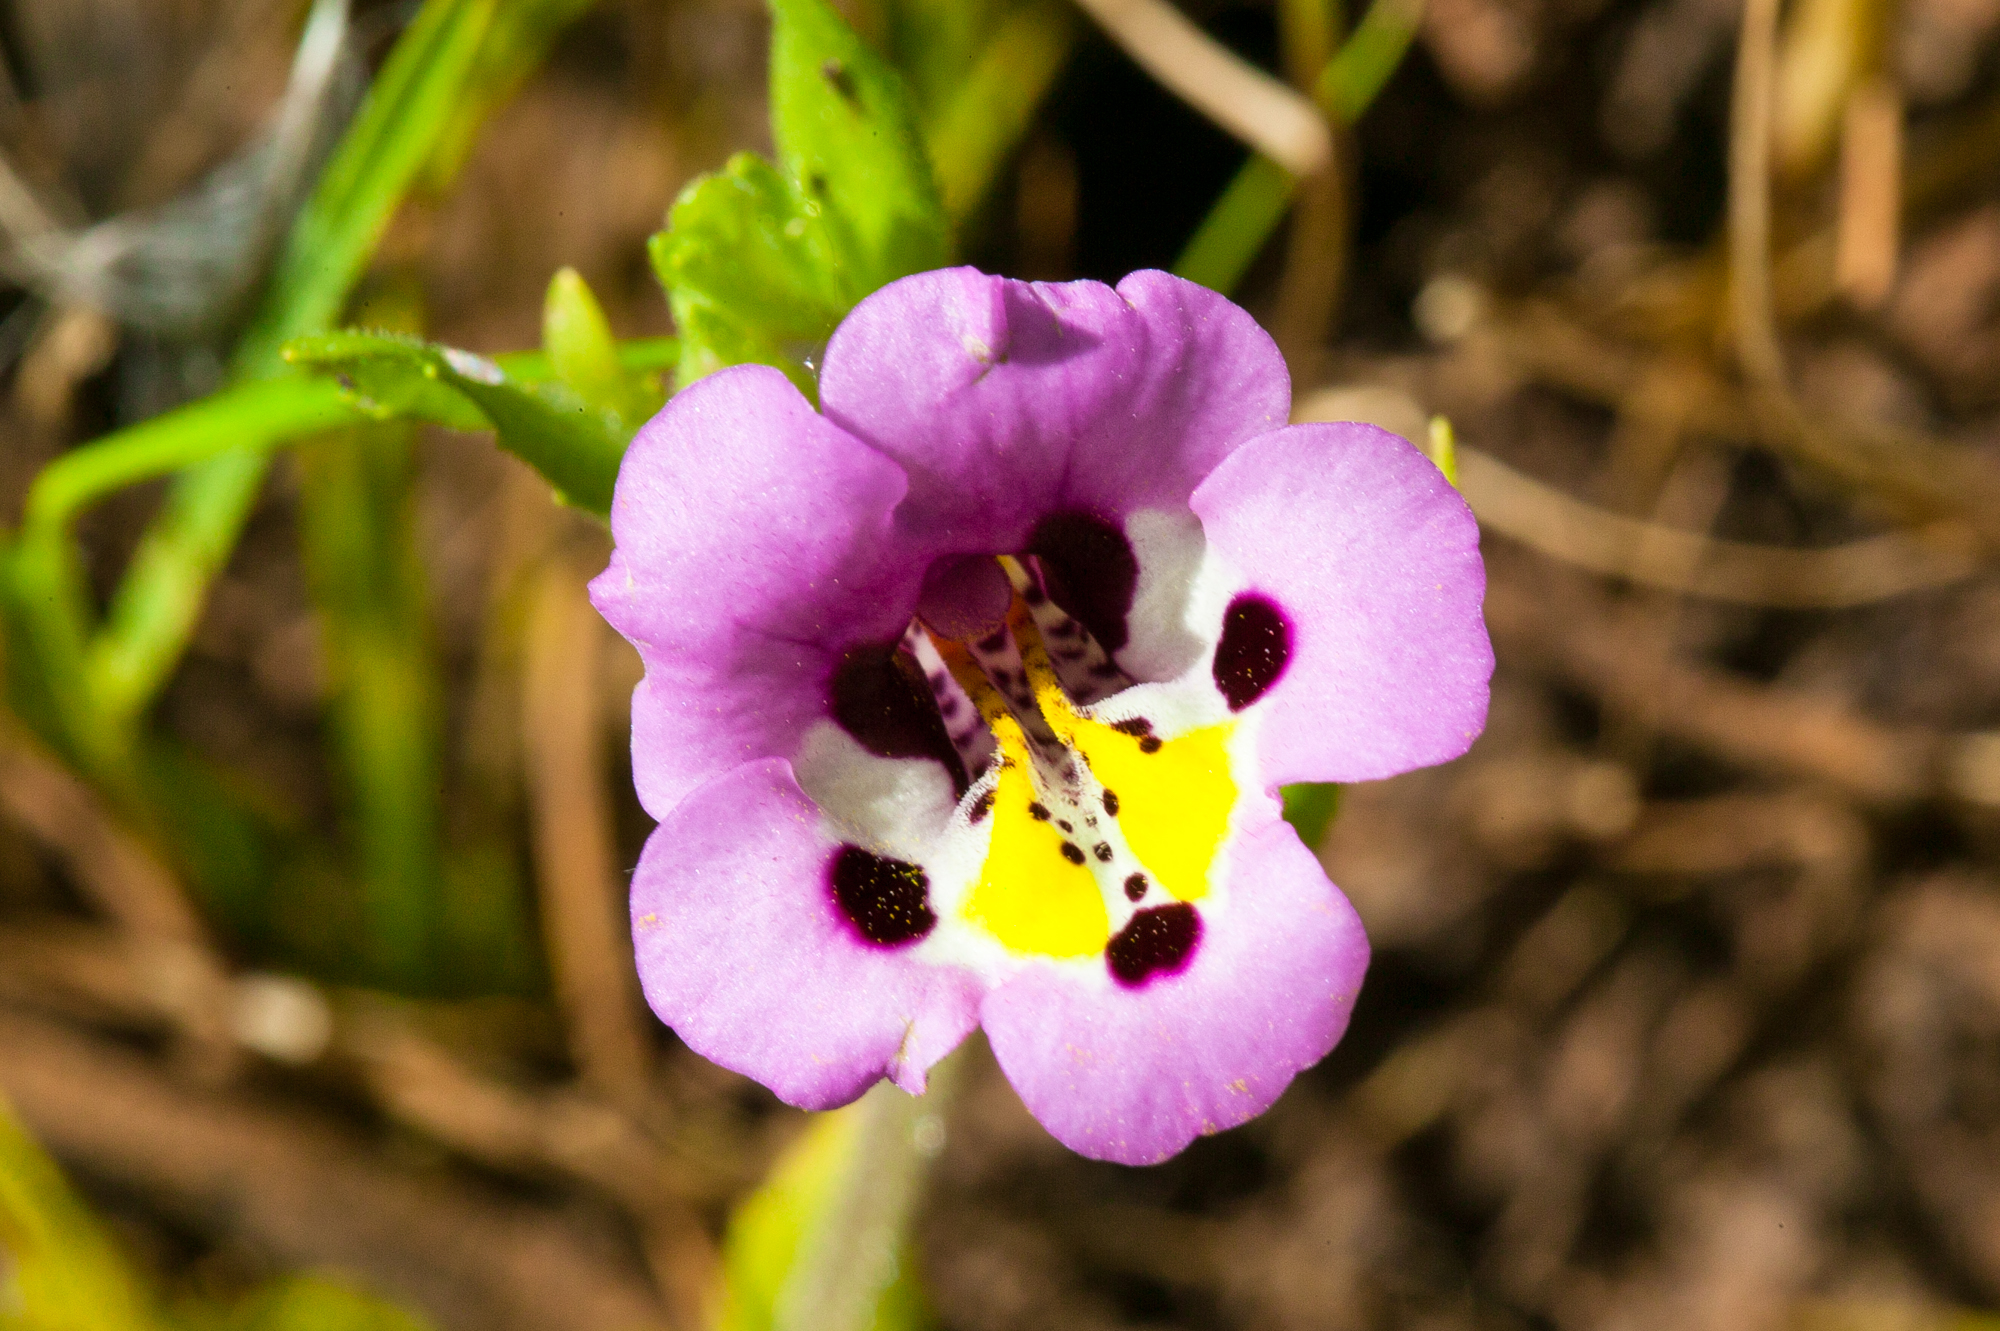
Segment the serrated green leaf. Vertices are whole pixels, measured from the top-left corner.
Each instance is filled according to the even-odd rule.
[[[362,406],[381,419],[412,417],[461,429],[494,429],[502,446],[535,467],[571,504],[602,516],[608,514],[613,487],[629,434],[614,416],[590,405],[561,383],[527,384],[511,378],[498,363],[478,355],[400,335],[369,332],[338,332],[297,339],[284,349],[289,362],[340,376]],[[440,393],[459,399],[455,407]],[[469,405],[477,419],[464,413]]]
[[[809,202],[818,205],[845,263],[837,273],[850,305],[895,277],[944,265],[950,255],[950,231],[926,157],[910,97],[898,73],[864,44],[825,0],[771,0],[774,17],[770,86],[773,135],[782,169]]]
[[[841,266],[820,214],[769,162],[745,152],[732,158],[723,171],[697,179],[675,201],[667,230],[655,236],[648,249],[658,277],[667,292],[683,345],[678,381],[683,386],[729,363],[760,362],[783,368],[808,393],[812,387],[804,358],[829,335],[849,306],[833,276]]]
[[[809,360],[853,304],[888,282],[949,261],[950,232],[901,77],[863,43],[823,0],[773,0],[772,120],[780,167],[746,153],[685,189],[649,252],[667,293],[683,345],[677,380],[682,387],[723,366],[755,361],[781,367],[808,395],[814,390]]]

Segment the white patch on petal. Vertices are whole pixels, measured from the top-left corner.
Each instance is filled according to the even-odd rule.
[[[1125,536],[1132,546],[1139,572],[1132,606],[1127,618],[1128,642],[1117,654],[1118,662],[1135,681],[1160,681],[1178,678],[1212,646],[1213,632],[1206,641],[1192,626],[1200,622],[1190,618],[1190,603],[1208,547],[1198,518],[1188,509],[1178,511],[1146,510],[1132,514],[1126,521]]]
[[[916,863],[922,863],[952,818],[955,805],[951,780],[942,764],[930,759],[889,758],[871,753],[836,723],[823,720],[812,726],[791,762],[800,786],[837,830],[837,835],[875,852]]]
[[[1106,723],[1145,718],[1162,738],[1170,739],[1198,728],[1247,717],[1230,711],[1212,676],[1214,655],[1229,603],[1248,587],[1246,579],[1205,543],[1194,516],[1149,511],[1135,516],[1127,529],[1142,562],[1140,584],[1129,620],[1130,644],[1118,654],[1129,673],[1145,681],[1082,710]]]

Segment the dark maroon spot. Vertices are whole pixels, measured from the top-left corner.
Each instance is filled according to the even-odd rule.
[[[1074,829],[1072,824],[1066,820],[1057,820],[1057,825],[1064,833],[1073,833]]]
[[[1051,599],[1084,625],[1107,653],[1114,653],[1128,643],[1127,617],[1131,607],[1138,574],[1137,560],[1123,533],[1109,522],[1092,514],[1073,512],[1053,515],[1036,524],[1025,550],[1036,556]]]
[[[948,720],[957,714],[960,705],[958,699],[954,697],[948,697],[941,700],[939,707],[941,716]]]
[[[956,794],[963,795],[971,783],[963,759],[954,745],[921,666],[909,652],[894,646],[850,649],[835,671],[829,687],[833,719],[871,753],[890,758],[931,758],[942,764],[950,775]]]
[[[1232,711],[1239,711],[1263,695],[1283,675],[1291,656],[1291,626],[1276,605],[1265,597],[1253,593],[1236,596],[1227,609],[1212,668],[1214,679]]]
[[[1053,653],[1056,658],[1066,663],[1073,663],[1083,659],[1088,653],[1082,648],[1063,648],[1057,650]]]
[[[1126,878],[1123,885],[1125,893],[1129,900],[1136,902],[1144,898],[1148,890],[1148,882],[1144,874],[1135,872]]]
[[[1021,593],[1024,601],[1030,606],[1038,606],[1046,602],[1048,598],[1038,580],[1031,580],[1025,590]]]
[[[1169,974],[1182,970],[1200,938],[1201,920],[1192,904],[1180,902],[1138,911],[1107,947],[1107,961],[1114,978],[1127,987],[1137,987],[1156,974]]]
[[[988,653],[998,653],[1005,645],[1007,640],[1005,630],[997,630],[979,640],[976,646],[980,651]]]
[[[1103,808],[1108,815],[1115,817],[1119,810],[1119,802],[1116,793],[1108,788],[1103,791],[1102,800]]]
[[[1107,659],[1095,663],[1089,667],[1088,673],[1094,678],[1103,679],[1113,679],[1122,675],[1122,669],[1113,661]]]
[[[1113,858],[1113,849],[1106,843],[1100,842],[1093,846],[1093,853],[1100,862],[1109,863]]]
[[[1066,618],[1054,626],[1049,630],[1048,636],[1055,639],[1067,639],[1078,635],[1080,627],[1075,620]]]
[[[980,795],[974,802],[969,811],[969,821],[974,824],[981,822],[990,812],[994,804],[995,794],[991,789]]]
[[[867,941],[886,948],[911,943],[927,935],[938,922],[927,901],[927,876],[920,866],[874,854],[856,845],[841,845],[830,868],[831,890],[841,911]]]
[[[1143,736],[1151,733],[1152,725],[1149,719],[1136,717],[1110,723],[1111,728],[1125,734],[1136,736]]]
[[[1085,856],[1082,850],[1072,843],[1065,840],[1061,847],[1061,852],[1065,858],[1074,864],[1080,865],[1085,862]]]
[[[1032,803],[1029,807],[1029,814],[1038,821],[1047,821],[1052,816],[1046,806],[1037,801]]]
[[[1147,735],[1140,740],[1139,747],[1141,752],[1150,755],[1158,752],[1163,747],[1163,743],[1157,736]]]

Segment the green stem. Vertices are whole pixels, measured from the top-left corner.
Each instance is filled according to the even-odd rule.
[[[1298,181],[1268,156],[1253,155],[1214,204],[1174,265],[1174,274],[1226,294],[1234,290],[1284,216]]]
[[[943,1120],[963,1074],[961,1050],[932,1068],[927,1093],[915,1098],[886,1082],[879,1083],[853,1107],[862,1120],[832,1195],[810,1222],[778,1296],[771,1331],[869,1331],[875,1325],[876,1309],[907,1258],[906,1245],[928,1167],[943,1143]]]
[[[1298,183],[1290,173],[1269,158],[1253,154],[1214,205],[1174,265],[1174,273],[1225,294],[1233,290],[1284,217]],[[1420,25],[1424,0],[1374,0],[1359,26],[1326,64],[1315,85],[1315,98],[1324,113],[1339,126],[1355,124],[1399,65]]]

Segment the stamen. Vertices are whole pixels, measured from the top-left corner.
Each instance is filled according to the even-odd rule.
[[[1080,620],[1042,593],[1040,562],[1031,556],[1027,562],[1007,556],[996,557],[1017,594],[1016,607],[1025,606],[1048,649],[1051,664],[1067,695],[1077,706],[1088,705],[1130,686],[1132,682]]]
[[[989,728],[997,732],[1000,721],[1011,718],[1011,712],[1006,701],[967,648],[957,641],[932,637],[925,635],[952,678],[969,699]]]
[[[928,631],[917,621],[913,620],[903,643],[921,667],[930,685],[951,742],[959,754],[966,772],[975,775],[983,770],[991,758],[995,747],[993,735],[959,682],[948,669]]]
[[[1021,598],[1017,598],[1009,612],[1008,626],[1018,644],[1023,667],[1039,711],[1056,738],[1067,747],[1072,743],[1076,721],[1080,719],[1056,671],[1033,615]]]

